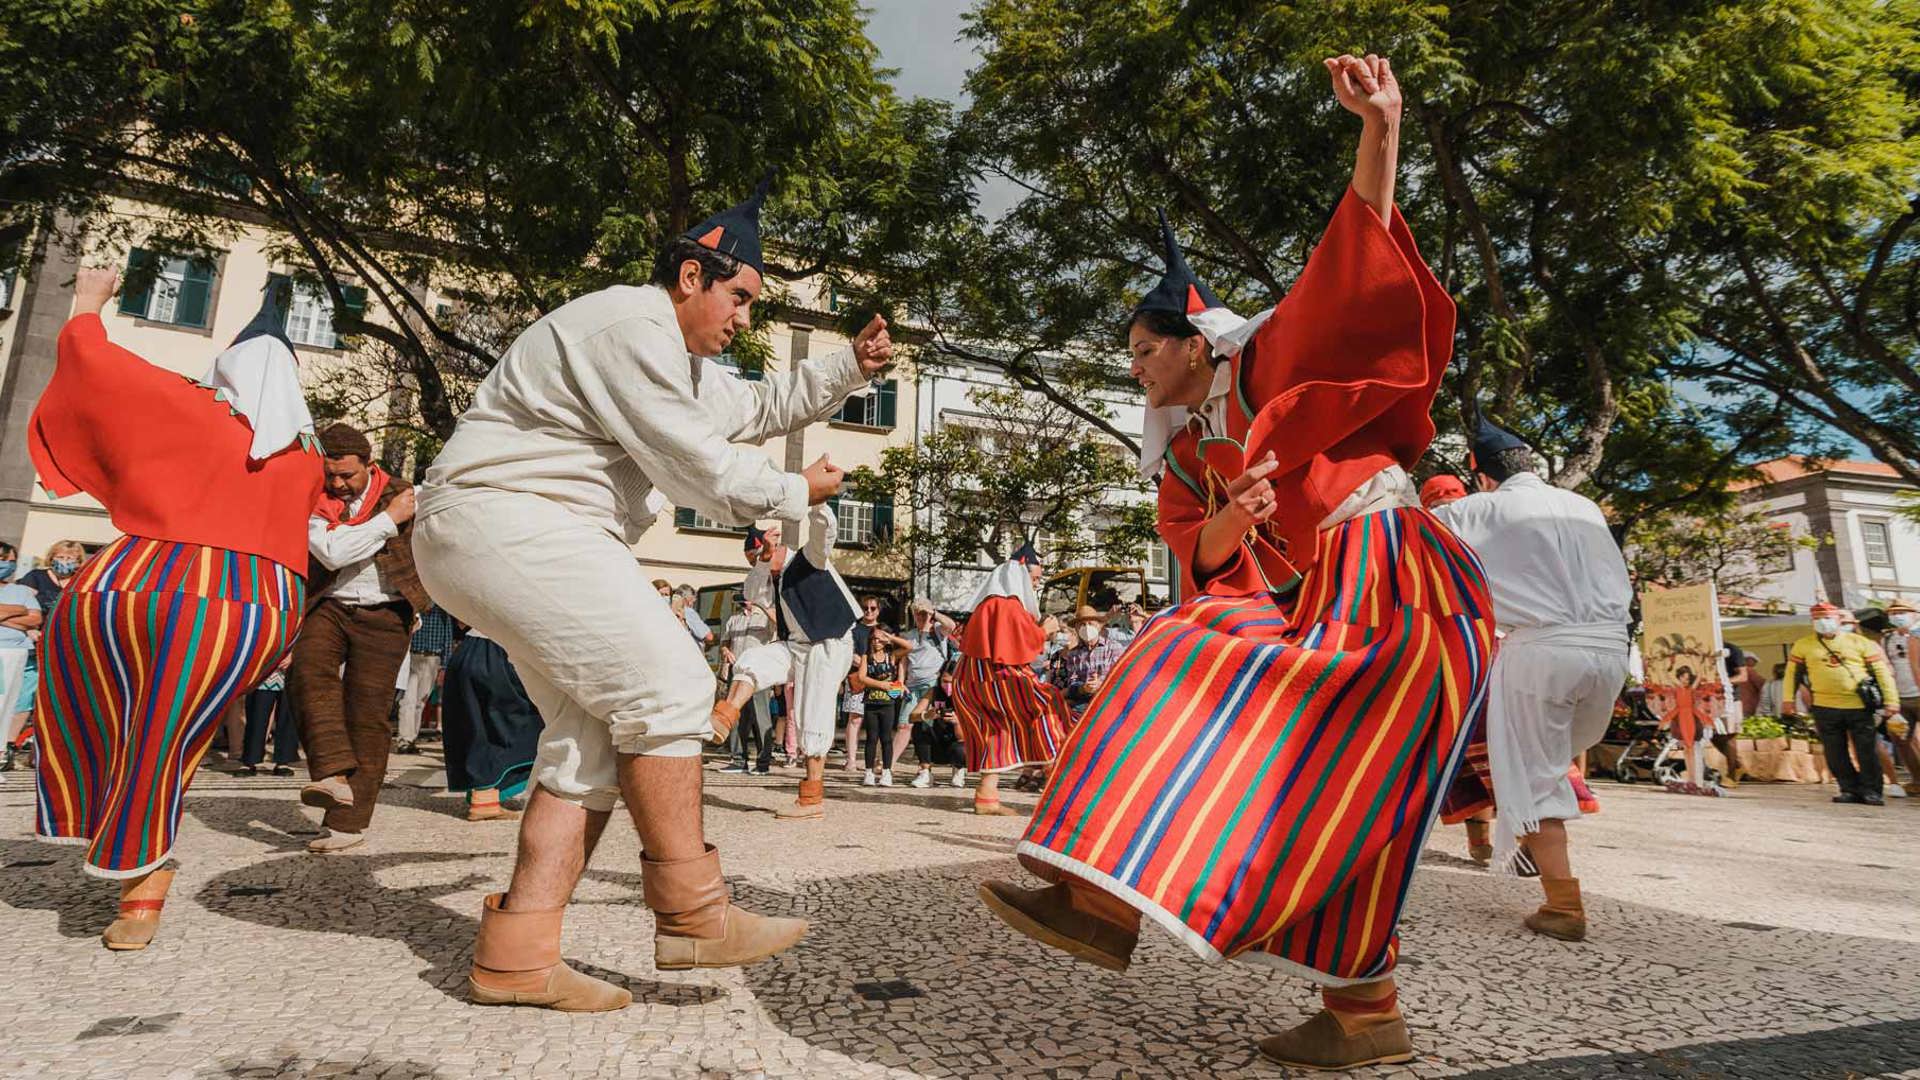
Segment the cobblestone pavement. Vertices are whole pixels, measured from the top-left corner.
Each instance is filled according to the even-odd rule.
[[[177,880],[159,939],[146,952],[108,953],[96,937],[112,914],[113,886],[79,874],[76,849],[30,841],[31,788],[23,773],[0,777],[0,924],[12,958],[0,987],[0,1077],[493,1077],[1282,1077],[1253,1052],[1254,1038],[1300,1021],[1317,1007],[1307,985],[1264,969],[1200,963],[1169,938],[1150,930],[1126,976],[1067,961],[993,923],[973,897],[980,878],[1020,874],[1008,852],[1021,820],[972,818],[966,792],[862,789],[835,775],[824,822],[776,823],[769,811],[790,797],[792,778],[709,777],[706,821],[746,905],[815,920],[809,939],[789,954],[747,970],[657,974],[651,967],[651,917],[638,901],[638,848],[630,828],[612,827],[568,920],[565,953],[576,965],[631,987],[636,1003],[622,1013],[587,1016],[467,1006],[460,994],[482,894],[505,884],[515,826],[465,823],[457,799],[434,790],[430,758],[399,758],[369,842],[359,853],[321,858],[302,853],[316,818],[295,803],[296,781],[204,774],[190,794]],[[1920,799],[1879,809],[1829,806],[1830,789],[1748,786],[1718,801],[1601,784],[1602,814],[1576,826],[1575,850],[1594,930],[1576,946],[1533,937],[1518,924],[1539,898],[1535,884],[1491,877],[1462,860],[1459,830],[1438,830],[1403,925],[1402,998],[1422,1056],[1411,1065],[1366,1071],[1366,1077],[1920,1077]]]

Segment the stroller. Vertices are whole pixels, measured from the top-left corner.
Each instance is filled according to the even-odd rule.
[[[1634,687],[1625,691],[1626,714],[1615,722],[1624,730],[1627,746],[1616,765],[1617,781],[1624,784],[1646,781],[1658,783],[1686,782],[1687,770],[1685,743],[1667,730],[1663,722],[1646,703],[1644,688]],[[1720,771],[1703,765],[1702,779],[1709,785],[1717,784]]]

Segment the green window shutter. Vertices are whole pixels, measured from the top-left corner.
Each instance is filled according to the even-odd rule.
[[[363,286],[343,285],[341,289],[345,312],[350,318],[358,319],[364,316],[366,305],[367,291]],[[337,316],[334,320],[335,328],[333,342],[335,348],[341,347],[342,339],[337,327],[340,320]]]
[[[151,297],[151,278],[136,292],[130,288],[122,291],[118,309],[121,314],[146,317]],[[152,252],[136,247],[130,250],[125,278],[130,281],[136,280],[142,272],[153,265],[154,257]]]
[[[873,532],[875,541],[882,543],[890,541],[893,536],[893,515],[894,509],[892,496],[886,495],[875,499],[873,511]]]
[[[897,381],[890,379],[883,382],[875,392],[877,398],[878,414],[876,421],[877,426],[888,429],[896,427],[896,403]]]
[[[692,508],[676,507],[674,516],[676,528],[689,529],[694,527],[695,512]]]
[[[205,259],[191,258],[186,260],[175,311],[174,323],[184,326],[207,327],[214,276],[214,263]]]

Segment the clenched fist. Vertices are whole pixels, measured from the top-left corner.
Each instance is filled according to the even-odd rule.
[[[870,377],[879,374],[893,360],[893,347],[888,330],[888,323],[884,317],[876,314],[852,341],[856,358],[863,372]]]

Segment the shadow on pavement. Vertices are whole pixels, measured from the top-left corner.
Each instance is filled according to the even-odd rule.
[[[193,898],[212,912],[268,928],[394,940],[408,947],[429,966],[420,978],[447,995],[462,1001],[478,919],[450,911],[436,900],[493,884],[499,873],[467,873],[452,881],[409,887],[384,886],[380,876],[398,867],[474,862],[499,857],[493,853],[431,851],[267,859],[215,876]],[[670,1006],[699,1005],[724,996],[723,990],[707,986],[661,983],[595,967],[569,958],[575,969],[626,987],[638,1002]],[[270,821],[282,803],[246,798],[205,799],[189,810],[209,827],[253,838],[257,830],[254,821]]]
[[[1808,1080],[1847,1080],[1908,1074],[1920,1066],[1920,1022],[1887,1022],[1829,1029],[1816,1032],[1688,1044],[1652,1051],[1559,1058],[1461,1074],[1460,1080],[1595,1080],[1625,1076],[1706,1078],[1793,1077]]]
[[[59,845],[23,839],[0,840],[0,904],[19,909],[53,911],[57,916],[56,931],[66,938],[96,938],[116,916],[120,883],[86,875],[81,867],[84,848],[78,845]]]

